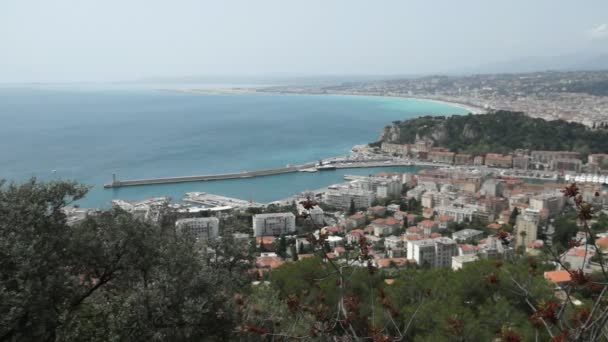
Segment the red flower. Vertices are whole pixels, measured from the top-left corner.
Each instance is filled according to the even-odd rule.
[[[266,335],[268,332],[266,328],[262,327],[259,326],[252,323],[245,323],[244,325],[244,329],[250,332],[260,335]]]
[[[318,205],[318,203],[309,199],[305,200],[307,201],[302,201],[298,203],[303,206],[306,210],[309,210],[313,208]]]
[[[557,322],[557,313],[559,310],[560,305],[558,303],[554,302],[541,302],[539,306],[538,311],[534,314],[544,319],[546,322],[554,324]]]
[[[577,285],[582,285],[586,284],[591,280],[590,276],[586,275],[581,269],[577,269],[579,270],[575,270],[570,273],[571,277],[571,284],[576,286]]]
[[[511,329],[509,328],[503,328],[499,336],[501,342],[519,342],[523,341],[523,337],[518,334]]]
[[[576,308],[576,309],[571,318],[572,323],[576,326],[581,326],[585,324],[590,316],[591,312],[592,311],[588,308]]]
[[[581,241],[575,240],[570,240],[568,243],[568,244],[570,248],[577,247],[581,245],[580,242]]]
[[[447,323],[448,327],[447,328],[447,333],[453,335],[458,336],[462,335],[464,324],[461,320],[456,317],[458,316],[453,316],[448,318]]]
[[[561,191],[563,192],[565,197],[574,197],[578,195],[579,194],[579,190],[576,184],[577,183],[573,183],[568,186],[567,186]]]
[[[565,330],[560,334],[555,336],[549,341],[554,342],[564,342],[568,341],[569,336],[569,332],[566,330]]]
[[[494,273],[490,273],[484,277],[484,279],[488,284],[495,285],[499,284],[500,281],[498,276]]]

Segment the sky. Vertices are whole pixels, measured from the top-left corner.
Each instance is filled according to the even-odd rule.
[[[154,77],[293,75],[391,75],[437,73],[531,57],[608,53],[608,1],[516,0],[503,1],[469,0],[182,0],[0,0],[0,82],[101,82],[126,81]]]

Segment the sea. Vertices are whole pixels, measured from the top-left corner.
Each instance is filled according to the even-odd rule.
[[[376,141],[383,127],[395,120],[402,120],[424,115],[457,115],[467,113],[465,109],[447,104],[422,100],[387,97],[262,94],[258,93],[224,94],[191,93],[163,90],[151,85],[94,84],[28,85],[0,85],[0,178],[12,182],[21,182],[33,177],[43,180],[74,180],[92,187],[86,197],[76,204],[85,207],[109,207],[112,199],[140,200],[160,196],[169,196],[175,201],[180,201],[186,192],[201,191],[265,203],[282,199],[306,190],[312,190],[342,182],[345,174],[367,175],[383,171],[417,171],[415,166],[334,170],[314,173],[301,172],[255,178],[105,189],[102,184],[110,182],[114,173],[121,179],[214,174],[285,166],[348,153],[354,145]]]

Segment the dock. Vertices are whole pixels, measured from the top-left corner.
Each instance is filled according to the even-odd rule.
[[[206,181],[221,180],[238,179],[267,176],[297,172],[311,172],[315,167],[317,162],[308,162],[308,163],[297,165],[290,165],[280,168],[266,169],[254,171],[248,171],[233,173],[193,176],[184,176],[160,178],[153,178],[129,180],[118,180],[113,174],[113,181],[109,183],[104,184],[104,188],[118,188],[122,187],[177,183]],[[344,162],[333,162],[331,165],[338,169],[378,167],[409,166],[415,165],[420,166],[429,166],[438,167],[444,165],[433,163],[415,163],[401,160],[397,161],[384,159],[382,160],[354,161]],[[320,171],[324,173],[329,171]]]
[[[190,182],[194,182],[218,180],[238,179],[274,175],[295,172],[299,171],[301,169],[307,169],[315,166],[315,162],[291,166],[280,168],[266,169],[254,171],[247,171],[234,173],[230,173],[209,175],[189,176],[168,177],[162,178],[153,178],[129,180],[119,180],[114,176],[112,182],[104,184],[104,188],[116,188],[132,186],[152,185]]]

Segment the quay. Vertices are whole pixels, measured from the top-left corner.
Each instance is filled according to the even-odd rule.
[[[328,172],[326,171],[319,171],[315,169],[317,162],[309,162],[304,164],[288,166],[280,168],[266,169],[254,171],[209,175],[169,177],[163,178],[153,178],[130,180],[121,180],[117,179],[114,173],[112,182],[104,184],[104,188],[116,188],[132,186],[136,186],[190,182],[221,180],[248,178],[266,176],[296,172]],[[404,160],[392,160],[388,159],[360,161],[347,161],[336,159],[340,157],[335,157],[331,159],[324,159],[327,161],[331,161],[331,165],[338,169],[378,167],[405,166],[430,166],[434,167],[447,166],[442,164],[435,163],[415,162]]]
[[[114,173],[112,183],[104,184],[104,188],[117,188],[131,186],[136,186],[160,184],[165,184],[189,182],[193,182],[219,180],[246,178],[265,176],[296,172],[302,169],[310,168],[315,166],[315,162],[314,162],[304,164],[271,169],[267,169],[254,171],[248,171],[233,173],[218,174],[212,175],[188,176],[169,177],[161,178],[153,178],[130,180],[118,180]]]

